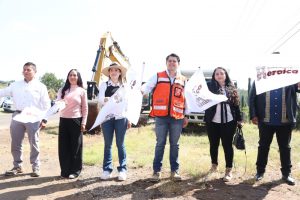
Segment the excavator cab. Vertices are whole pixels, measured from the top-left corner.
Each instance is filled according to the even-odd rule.
[[[99,91],[98,87],[97,86],[97,82],[93,81],[88,81],[87,84],[87,96],[88,100],[92,100],[93,99],[98,95]]]

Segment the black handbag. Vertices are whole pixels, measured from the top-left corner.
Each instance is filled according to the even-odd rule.
[[[238,126],[235,133],[233,140],[233,145],[239,150],[245,150],[245,140],[243,134],[242,127],[240,126]]]

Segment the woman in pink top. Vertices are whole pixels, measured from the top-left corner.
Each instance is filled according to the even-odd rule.
[[[80,74],[75,68],[69,71],[64,87],[59,90],[57,97],[57,100],[62,100],[66,102],[66,107],[62,110],[60,115],[59,130],[59,159],[61,170],[61,177],[73,179],[78,177],[82,169],[82,133],[85,129],[86,122],[87,118],[88,108],[86,91],[83,87],[82,79]]]

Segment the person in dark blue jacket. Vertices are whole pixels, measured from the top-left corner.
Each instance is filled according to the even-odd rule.
[[[255,178],[257,182],[263,178],[268,159],[268,155],[273,136],[276,133],[277,142],[279,147],[281,164],[282,179],[289,185],[295,185],[295,181],[291,175],[291,170],[292,166],[291,161],[291,149],[290,145],[292,129],[295,125],[296,121],[297,99],[296,92],[299,92],[299,84],[292,85],[270,91],[257,95],[256,90],[255,83],[253,83],[249,96],[249,102],[250,118],[253,124],[258,125],[259,131],[259,145],[256,165],[257,171]]]

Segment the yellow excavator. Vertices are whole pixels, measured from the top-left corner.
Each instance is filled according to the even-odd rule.
[[[99,48],[97,52],[95,61],[92,70],[93,73],[91,81],[87,81],[87,94],[89,102],[88,103],[88,117],[86,127],[87,131],[92,127],[93,123],[94,123],[99,111],[98,101],[97,97],[99,92],[98,86],[100,81],[103,80],[101,70],[102,72],[102,68],[108,66],[110,63],[115,62],[123,66],[128,69],[130,68],[130,63],[128,57],[121,51],[120,47],[116,41],[112,37],[111,32],[106,32],[101,38]],[[92,133],[97,132],[95,129]]]

